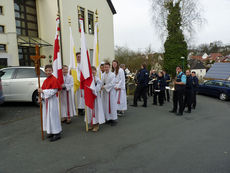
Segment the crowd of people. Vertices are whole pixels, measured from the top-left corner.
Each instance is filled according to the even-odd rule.
[[[132,106],[137,107],[139,100],[143,99],[144,104],[142,106],[147,108],[147,93],[153,97],[153,105],[159,104],[161,107],[166,101],[170,102],[170,90],[173,91],[173,108],[170,112],[175,114],[179,116],[183,116],[183,112],[191,113],[191,108],[196,109],[196,95],[198,87],[198,79],[195,72],[191,72],[190,70],[186,70],[186,74],[182,73],[182,69],[179,65],[176,69],[176,78],[172,81],[169,74],[167,74],[165,70],[157,72],[154,70],[150,71],[150,75],[146,68],[146,64],[143,63],[140,70],[137,73],[135,79],[136,85],[137,85],[135,90],[133,104]],[[185,111],[186,106],[188,110]],[[170,88],[170,83],[172,84]]]
[[[71,124],[71,118],[76,115],[85,115],[85,120],[89,125],[89,129],[96,133],[99,129],[99,125],[106,123],[114,127],[117,123],[118,116],[124,116],[125,112],[127,109],[127,101],[125,80],[126,78],[125,76],[124,65],[119,65],[118,61],[113,60],[111,65],[109,62],[101,63],[99,70],[93,66],[91,68],[94,81],[95,85],[95,90],[94,92],[95,96],[94,109],[90,109],[85,105],[84,90],[80,88],[80,83],[76,87],[76,93],[74,90],[74,80],[70,70],[65,64],[62,69],[64,84],[60,85],[59,81],[54,77],[52,65],[45,65],[45,72],[47,77],[43,84],[41,88],[38,88],[38,92],[41,94],[41,98],[38,102],[42,102],[43,108],[43,129],[47,134],[47,138],[50,138],[51,142],[61,139],[62,126],[61,123]],[[81,53],[76,53],[77,61],[77,78],[80,82],[80,69]],[[60,118],[60,113],[61,115],[61,121]]]
[[[93,66],[91,68],[95,86],[95,96],[94,109],[90,109],[85,105],[84,90],[80,88],[80,70],[81,54],[77,52],[77,74],[76,78],[79,83],[76,84],[69,68],[65,65],[63,66],[62,71],[64,83],[60,85],[59,81],[54,77],[52,65],[45,65],[45,72],[47,77],[42,86],[38,91],[41,95],[41,100],[39,100],[43,105],[43,128],[51,142],[55,141],[61,138],[62,127],[61,123],[71,124],[71,118],[76,115],[85,115],[85,120],[89,125],[89,129],[96,133],[99,129],[99,125],[106,123],[114,127],[117,123],[118,116],[124,116],[125,112],[127,109],[127,97],[126,92],[127,88],[126,81],[127,78],[124,64],[119,65],[118,60],[113,60],[111,65],[109,62],[102,62],[99,69]],[[187,69],[185,75],[179,65],[176,69],[176,78],[171,80],[170,75],[165,72],[167,71],[157,71],[153,70],[149,73],[144,62],[139,70],[136,74],[135,80],[136,84],[132,106],[137,107],[139,101],[143,100],[143,107],[147,107],[147,93],[153,97],[153,105],[163,106],[166,101],[170,103],[170,90],[173,91],[173,108],[170,112],[179,116],[183,115],[183,112],[191,113],[191,108],[196,109],[196,94],[198,86],[198,78],[196,77],[196,73]],[[187,106],[187,111],[184,110]]]

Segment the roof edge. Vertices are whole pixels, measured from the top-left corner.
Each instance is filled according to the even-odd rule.
[[[107,2],[114,16],[114,14],[117,14],[116,10],[111,0],[107,0]]]

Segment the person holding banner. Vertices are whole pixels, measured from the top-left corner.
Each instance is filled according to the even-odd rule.
[[[63,68],[63,74],[64,84],[62,85],[61,98],[61,111],[62,123],[70,124],[71,122],[71,116],[72,118],[75,114],[76,115],[74,100],[73,85],[74,85],[73,78],[72,76],[68,74],[68,66],[64,65]]]
[[[102,98],[103,108],[105,116],[105,118],[108,124],[112,125],[110,126],[115,126],[117,122],[116,123],[117,117],[117,103],[115,85],[116,85],[115,80],[115,74],[110,71],[110,63],[108,62],[107,61],[104,65],[105,72],[104,73],[102,77]]]
[[[84,94],[84,90],[79,88],[76,92],[77,97],[77,101],[78,115],[80,115],[84,116],[85,112],[84,114],[85,108],[85,103]],[[79,52],[76,53],[77,61],[77,77],[80,82],[80,76],[81,72],[80,68],[81,58],[81,53]]]
[[[124,116],[124,111],[127,110],[127,99],[126,94],[125,81],[125,77],[124,70],[120,68],[117,60],[113,60],[112,65],[112,71],[115,75],[115,81],[116,85],[115,86],[116,94],[117,104],[117,108],[118,116]]]
[[[48,136],[46,137],[50,138],[51,143],[52,142],[57,140],[61,138],[61,133],[62,129],[59,114],[59,106],[58,91],[62,89],[60,84],[56,77],[52,75],[53,71],[53,69],[52,65],[46,65],[45,68],[45,72],[47,76],[47,78],[43,83],[42,88],[38,88],[38,92],[41,93],[41,98],[43,99],[38,102],[42,101],[43,107],[43,130],[47,132]]]
[[[96,67],[92,66],[91,68],[94,79],[96,90],[95,89],[97,96],[94,103],[95,107],[93,110],[89,109],[87,109],[88,117],[88,123],[92,124],[91,125],[89,128],[89,130],[93,130],[91,131],[96,132],[99,130],[99,124],[101,124],[105,123],[105,118],[103,109],[102,100],[100,92],[101,91],[102,83],[98,76],[97,75],[97,71]]]

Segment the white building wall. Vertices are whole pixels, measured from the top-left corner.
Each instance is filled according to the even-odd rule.
[[[113,19],[113,15],[106,0],[99,0],[95,1],[89,0],[78,0],[80,1],[72,0],[60,0],[60,4],[61,14],[60,18],[61,20],[62,44],[63,52],[63,64],[69,65],[69,41],[69,30],[68,17],[71,17],[73,35],[76,48],[76,51],[80,51],[80,35],[78,23],[78,6],[85,8],[85,15],[86,37],[86,41],[88,49],[93,49],[94,35],[88,34],[88,10],[94,12],[98,9],[99,17],[99,55],[100,61],[107,59],[111,61],[115,58],[114,47],[114,42]],[[40,38],[48,42],[53,45],[54,41],[56,22],[57,10],[58,12],[57,4],[57,0],[38,0],[37,3],[38,18],[39,34]],[[53,55],[53,47],[45,47],[41,49],[41,54],[46,55],[47,57],[43,64],[47,64],[49,59],[48,56]]]
[[[0,15],[0,25],[6,26],[5,27],[5,32],[4,34],[0,33],[0,44],[6,44],[7,48],[7,52],[6,53],[2,53],[0,52],[1,55],[0,56],[2,58],[8,58],[8,65],[13,66],[17,66],[19,65],[18,52],[17,38],[16,31],[15,17],[14,10],[14,4],[13,0],[1,0],[0,2],[0,6],[3,6],[3,15]]]

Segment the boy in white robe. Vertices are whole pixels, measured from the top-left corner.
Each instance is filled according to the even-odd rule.
[[[95,86],[96,88],[97,98],[95,100],[95,106],[94,110],[92,110],[88,108],[87,110],[88,118],[88,122],[92,125],[89,128],[89,130],[93,130],[91,131],[96,132],[99,130],[99,124],[101,124],[105,123],[105,118],[103,108],[101,96],[100,92],[101,90],[102,84],[101,80],[97,76],[97,71],[96,67],[92,66],[92,73],[94,77]]]
[[[64,65],[62,69],[63,74],[64,84],[62,85],[62,89],[60,97],[61,99],[61,112],[62,122],[68,124],[72,123],[71,122],[71,116],[72,118],[75,114],[76,115],[74,100],[73,85],[74,85],[73,78],[72,76],[68,74],[68,66]]]
[[[38,92],[41,94],[43,107],[43,130],[46,131],[51,142],[55,141],[61,138],[60,134],[62,130],[59,114],[59,107],[58,90],[61,90],[61,86],[58,80],[52,75],[53,71],[52,65],[46,65],[45,68],[45,72],[47,76],[47,78],[43,83],[42,88],[38,88]],[[39,102],[41,101],[40,99]]]
[[[78,110],[78,115],[84,116],[85,112],[84,114],[85,107],[84,92],[84,90],[79,88],[76,92],[77,100],[76,106]],[[80,68],[81,56],[80,52],[78,52],[76,53],[77,61],[77,77],[80,82]]]
[[[127,100],[125,84],[125,75],[124,70],[119,67],[118,62],[119,61],[113,60],[112,65],[112,71],[115,75],[115,81],[116,85],[115,86],[117,102],[117,107],[118,115],[120,116],[124,116],[124,111],[127,110]]]
[[[115,126],[117,122],[116,123],[117,117],[117,105],[116,100],[117,102],[116,96],[115,83],[115,74],[111,72],[110,71],[110,63],[105,63],[104,67],[105,71],[102,77],[102,85],[103,83],[102,90],[102,100],[105,117],[107,123],[111,124],[111,126]]]

